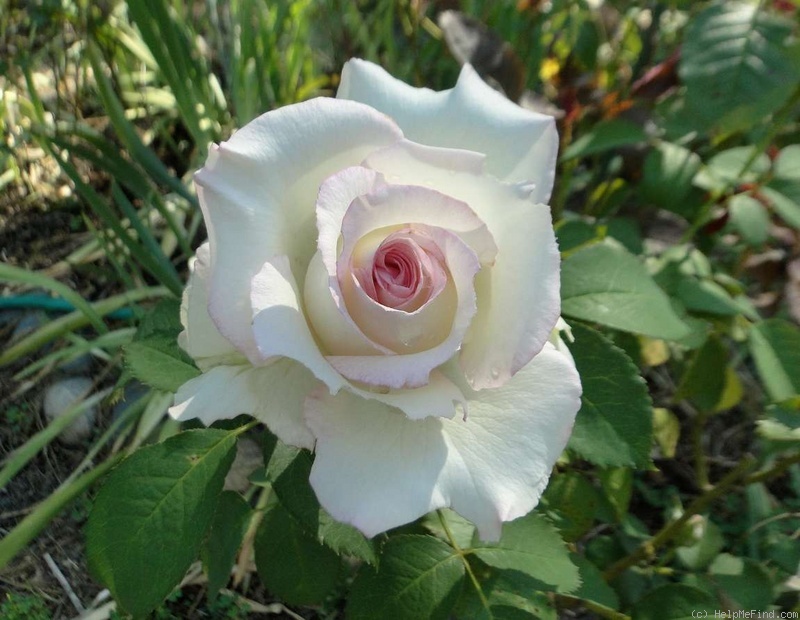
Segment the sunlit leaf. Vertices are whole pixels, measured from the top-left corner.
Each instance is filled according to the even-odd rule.
[[[417,620],[421,618],[429,618],[433,620],[448,618],[463,585],[465,570],[463,562],[452,547],[432,536],[402,535],[390,538],[383,547],[378,570],[366,564],[360,570],[352,587],[347,606],[347,617],[354,620],[382,620],[389,618],[400,620]]]
[[[664,339],[677,339],[687,335],[688,329],[671,308],[668,298],[653,280],[641,263],[616,242],[606,241],[579,250],[567,257],[562,264],[562,311],[564,315],[606,325],[621,330]]]
[[[644,142],[647,138],[647,134],[641,126],[629,121],[621,119],[614,119],[598,123],[590,131],[583,134],[565,149],[561,157],[562,162],[579,157],[583,157],[599,153],[623,146]]]
[[[141,448],[112,471],[96,498],[87,527],[87,556],[94,575],[109,588],[118,604],[134,616],[142,616],[158,606],[178,583],[193,560],[197,557],[204,537],[211,523],[226,473],[234,457],[236,432],[207,429],[182,432],[159,444]]]
[[[580,581],[577,568],[570,562],[568,550],[555,528],[540,515],[536,512],[504,524],[502,536],[498,543],[487,543],[475,540],[472,548],[475,555],[486,563],[495,568],[517,570],[531,577],[554,587],[560,592],[571,592],[579,586]]]
[[[749,345],[762,381],[771,399],[776,402],[788,399],[800,393],[800,329],[788,322],[780,319],[769,319],[752,326],[749,336]]]
[[[726,131],[746,128],[766,115],[780,108],[789,97],[796,84],[797,65],[785,44],[793,29],[792,21],[756,5],[739,2],[720,2],[712,4],[691,20],[687,28],[681,53],[679,73],[687,88],[686,102],[689,110],[698,120]]]
[[[568,447],[592,462],[606,466],[631,466],[646,467],[648,463],[652,436],[651,402],[644,382],[639,375],[636,367],[621,349],[617,348],[599,333],[587,327],[577,324],[572,327],[575,340],[570,346],[583,386],[582,402]]]

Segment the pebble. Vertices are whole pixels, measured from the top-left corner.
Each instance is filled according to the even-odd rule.
[[[18,321],[12,333],[10,340],[12,342],[16,342],[31,334],[37,329],[47,323],[48,317],[44,312],[38,311],[26,312]]]
[[[0,327],[4,327],[11,324],[16,325],[20,320],[24,313],[22,310],[14,309],[5,309],[0,311]]]
[[[65,414],[74,406],[87,397],[93,383],[88,377],[71,377],[57,381],[47,388],[44,395],[43,406],[45,416],[50,423]],[[95,406],[89,408],[69,426],[63,430],[59,436],[59,440],[68,445],[78,445],[91,435],[97,413]]]
[[[58,366],[58,370],[63,373],[69,375],[82,375],[91,371],[91,367],[93,362],[92,357],[90,353],[84,353],[69,361],[63,361]]]

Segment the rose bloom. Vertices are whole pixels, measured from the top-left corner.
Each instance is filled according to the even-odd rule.
[[[212,149],[195,181],[210,240],[199,248],[183,299],[180,343],[204,373],[179,388],[171,414],[180,421],[198,417],[204,424],[246,413],[259,419],[285,443],[315,451],[310,481],[322,506],[337,520],[352,524],[369,537],[440,508],[451,507],[476,525],[483,540],[498,540],[502,523],[533,510],[567,441],[580,403],[581,385],[573,360],[558,336],[560,259],[547,202],[552,188],[558,143],[553,118],[524,110],[487,86],[470,66],[465,66],[454,89],[439,93],[407,86],[371,63],[353,59],[345,65],[337,98],[318,98],[264,114]]]

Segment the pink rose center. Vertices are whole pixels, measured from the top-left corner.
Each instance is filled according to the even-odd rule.
[[[388,235],[374,253],[371,268],[365,267],[355,270],[355,275],[364,291],[374,300],[384,306],[407,312],[414,312],[439,294],[447,282],[447,271],[445,267],[443,254],[434,241],[422,232],[411,228],[406,228]]]

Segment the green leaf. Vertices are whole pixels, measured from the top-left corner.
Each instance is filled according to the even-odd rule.
[[[150,386],[167,392],[174,392],[184,383],[200,374],[190,357],[178,346],[177,338],[182,328],[180,321],[180,302],[175,299],[166,299],[161,301],[143,317],[132,342],[124,347],[126,367],[137,379]]]
[[[726,384],[726,369],[728,361],[728,351],[720,339],[713,335],[708,337],[704,344],[694,354],[692,360],[683,375],[675,395],[679,399],[685,398],[691,400],[702,412],[711,412],[720,401]]]
[[[630,252],[634,254],[641,254],[644,250],[643,241],[640,226],[634,219],[628,217],[616,216],[608,221],[607,228],[607,236],[616,240],[621,244]]]
[[[687,111],[704,125],[711,125],[723,132],[749,128],[755,122],[778,109],[786,102],[796,85],[797,68],[786,48],[785,42],[792,32],[793,22],[757,6],[738,2],[720,2],[711,5],[689,22],[682,47],[679,74],[687,88],[686,99]]]
[[[743,609],[755,609],[766,610],[773,601],[773,585],[769,575],[759,563],[747,558],[736,557],[726,553],[719,555],[709,567],[710,579],[719,588],[723,589],[729,598],[736,602]]]
[[[770,159],[764,152],[757,152],[757,146],[743,146],[729,149],[718,153],[711,158],[704,169],[700,170],[694,180],[695,185],[710,191],[724,191],[739,184],[754,182],[770,170]]]
[[[221,588],[228,583],[236,554],[242,542],[251,514],[250,507],[239,494],[232,491],[224,491],[219,498],[209,534],[201,553],[208,577],[208,595],[211,600],[215,598]]]
[[[719,527],[712,521],[705,517],[701,517],[691,521],[689,527],[694,539],[694,544],[677,547],[675,556],[688,568],[694,570],[701,570],[706,568],[717,556],[724,546],[725,541]]]
[[[556,235],[559,248],[562,253],[568,252],[596,240],[598,236],[594,227],[585,221],[578,219],[562,220],[555,228]]]
[[[664,458],[674,458],[676,449],[680,436],[680,423],[676,415],[667,409],[661,408],[653,408],[653,422],[654,436]]]
[[[309,483],[310,472],[313,462],[311,455],[307,450],[298,451],[293,448],[284,448],[278,447],[269,462],[268,473],[275,467],[280,468],[280,474],[274,477],[273,488],[280,499],[283,506],[297,521],[305,527],[308,533],[338,553],[359,558],[371,563],[375,563],[375,553],[374,544],[355,528],[335,520],[321,508],[314,492]],[[287,463],[283,461],[294,452],[294,457]],[[279,465],[274,464],[276,456],[279,460]]]
[[[157,334],[142,340],[132,342],[124,347],[126,368],[140,381],[157,389],[169,392],[175,392],[183,384],[201,374],[192,361],[180,348],[174,338],[161,334]]]
[[[339,554],[360,559],[372,565],[376,560],[376,554],[374,542],[366,538],[361,532],[351,525],[337,521],[323,509],[319,508],[319,522],[318,537],[324,544]]]
[[[618,244],[609,240],[579,250],[562,262],[562,311],[564,315],[592,322],[596,322],[625,331],[665,339],[678,339],[688,334],[688,329],[671,308],[669,300],[637,259]]]
[[[599,476],[600,482],[606,498],[613,510],[616,521],[622,521],[624,517],[628,512],[633,489],[633,474],[632,470],[626,467],[619,467],[617,468],[608,468],[600,471]]]
[[[766,199],[769,205],[784,221],[795,229],[800,230],[800,204],[796,201],[777,190],[772,187],[764,186],[759,189],[759,194]]]
[[[689,311],[706,314],[712,314],[720,316],[733,316],[744,314],[755,320],[759,319],[758,315],[751,312],[750,309],[731,297],[729,293],[721,286],[712,280],[699,278],[681,274],[676,287],[676,294],[679,299]]]
[[[674,144],[662,142],[646,156],[644,163],[640,188],[643,198],[661,208],[674,212],[683,213],[683,205],[692,188],[692,180],[700,168],[701,162],[699,156],[684,147]]]
[[[767,407],[766,417],[757,421],[757,430],[759,435],[765,439],[786,445],[795,444],[800,444],[800,398],[795,398]]]
[[[346,616],[349,620],[418,620],[422,618],[435,620],[448,618],[463,585],[465,573],[465,568],[462,560],[452,547],[432,536],[400,535],[389,539],[383,547],[378,571],[367,565],[361,568],[353,584],[348,601]]]
[[[771,223],[768,213],[760,201],[747,194],[737,194],[729,200],[730,226],[735,229],[746,243],[751,246],[762,246],[769,237]]]
[[[453,510],[447,509],[441,509],[423,516],[420,522],[423,527],[440,538],[449,541],[450,536],[460,548],[467,548],[471,545],[476,529],[474,524],[461,516]],[[441,514],[447,525],[447,532],[445,529],[439,516]]]
[[[707,257],[697,250],[679,246],[673,246],[659,259],[659,266],[654,275],[655,280],[669,295],[682,303],[687,310],[697,313],[718,315],[727,317],[742,314],[753,320],[759,320],[758,315],[742,294],[743,286],[733,278],[724,274],[713,274]],[[728,290],[735,291],[738,297],[734,298]],[[706,339],[702,338],[698,346]]]
[[[773,176],[767,187],[761,187],[758,192],[767,199],[775,211],[788,223],[796,229],[800,229],[800,145],[788,145],[780,151],[773,164]]]
[[[651,590],[635,604],[632,615],[633,620],[695,620],[699,617],[704,618],[714,618],[714,612],[720,609],[719,603],[709,594],[696,588],[680,584],[669,584]]]
[[[268,506],[263,520],[259,527],[255,541],[256,564],[259,575],[268,589],[275,595],[289,604],[302,605],[314,605],[322,603],[338,583],[341,573],[341,561],[334,551],[321,543],[275,498]]]
[[[479,559],[493,567],[505,570],[517,570],[531,577],[554,587],[558,592],[567,593],[575,590],[580,583],[577,569],[569,558],[569,553],[557,530],[542,516],[536,513],[532,513],[526,516],[504,524],[502,537],[498,543],[485,543],[475,540],[471,549]]]
[[[773,167],[773,172],[775,177],[786,181],[792,181],[800,183],[800,145],[796,144],[792,144],[783,148],[779,153],[774,162]]]
[[[645,383],[639,375],[638,370],[625,353],[598,332],[582,325],[574,324],[572,329],[575,340],[569,346],[583,385],[582,402],[568,446],[583,457],[599,465],[608,466],[627,466],[648,467],[652,438],[652,406]]]
[[[566,541],[575,541],[588,531],[594,523],[595,515],[601,500],[599,493],[595,487],[585,478],[578,473],[566,472],[552,477],[543,497],[549,510],[556,510],[566,521],[557,524]]]
[[[207,429],[182,432],[161,443],[139,449],[113,470],[98,494],[87,525],[87,559],[94,575],[109,588],[120,607],[137,618],[157,607],[179,582],[198,553],[204,537],[211,523],[226,473],[234,457],[236,432]]]
[[[544,584],[518,571],[508,570],[488,569],[481,562],[481,566],[473,569],[479,576],[480,586],[488,607],[471,584],[465,586],[455,611],[455,617],[461,620],[557,620],[557,612],[543,590],[547,588]]]
[[[800,545],[797,545],[797,541],[796,536],[774,531],[767,534],[768,538],[764,545],[765,559],[790,575],[796,574],[797,568],[800,563]]]
[[[183,328],[180,321],[180,300],[172,298],[168,298],[159,301],[154,308],[146,313],[139,324],[134,339],[135,341],[143,340],[156,335],[169,335],[176,339]]]
[[[643,127],[632,122],[621,119],[614,119],[599,122],[588,132],[582,135],[566,148],[561,157],[562,161],[594,154],[620,147],[645,141],[648,137]]]
[[[265,439],[264,444],[264,451],[266,467],[264,472],[265,480],[270,483],[274,483],[283,473],[298,457],[302,453],[302,449],[293,446],[289,446],[278,440],[276,436],[270,433]]]
[[[753,325],[749,334],[749,345],[760,377],[772,401],[779,402],[790,398],[800,393],[800,330],[789,322],[779,319],[769,319]]]
[[[581,580],[581,586],[572,596],[597,603],[613,610],[619,609],[619,600],[617,595],[611,587],[607,584],[598,568],[586,558],[576,553],[571,553],[570,557],[574,564],[579,568]]]

